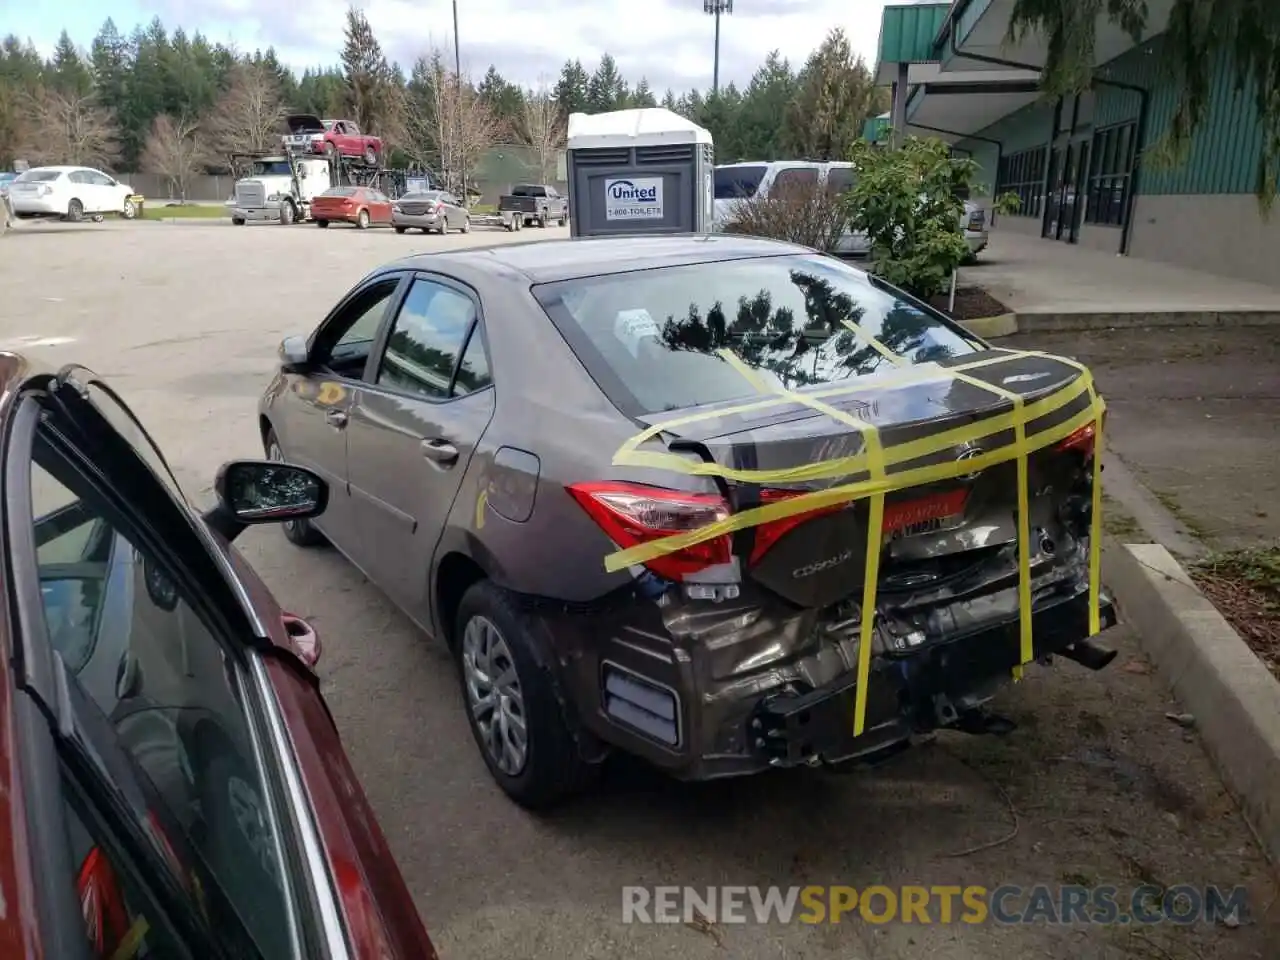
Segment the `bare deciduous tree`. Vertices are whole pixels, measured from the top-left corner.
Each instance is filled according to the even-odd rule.
[[[110,110],[99,105],[91,95],[45,89],[40,89],[31,96],[30,117],[31,142],[25,152],[33,163],[57,163],[109,168],[120,156],[119,129],[114,116]]]
[[[470,80],[446,69],[440,51],[432,51],[415,66],[415,89],[405,103],[405,139],[407,151],[419,162],[436,164],[447,185],[459,193],[464,171],[474,171],[481,156],[494,143],[500,124],[492,109],[479,96]]]
[[[740,198],[731,204],[724,228],[726,232],[772,238],[811,247],[824,252],[832,252],[848,227],[849,218],[840,196],[819,183],[793,183],[774,187],[767,197]]]
[[[267,153],[280,148],[280,126],[286,112],[277,79],[264,64],[243,64],[234,69],[229,87],[216,104],[206,125],[208,145],[219,155]]]
[[[527,92],[517,134],[521,142],[530,147],[536,157],[542,182],[552,182],[555,178],[557,156],[565,144],[566,131],[560,115],[560,111],[547,83],[541,80],[537,88]]]
[[[190,119],[159,115],[155,120],[140,159],[143,171],[164,176],[169,182],[171,198],[176,191],[178,198],[185,202],[189,186],[204,165],[207,155],[198,123]]]

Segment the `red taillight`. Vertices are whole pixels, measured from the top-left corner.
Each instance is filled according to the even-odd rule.
[[[849,507],[850,503],[840,503],[829,506],[767,522],[755,528],[755,537],[750,559],[752,566],[787,533],[806,522],[816,517],[841,511]],[[774,503],[800,495],[803,491],[775,490],[761,490],[761,504]]]
[[[589,482],[569,485],[566,489],[615,544],[624,549],[701,528],[729,516],[728,504],[719,496],[681,492],[643,485],[614,482]],[[712,566],[729,562],[731,558],[731,541],[727,534],[648,561],[644,565],[658,575],[674,580],[681,580],[687,575]]]
[[[439,202],[435,206],[434,211],[437,215],[443,211],[443,204]]]
[[[1079,451],[1087,457],[1094,453],[1096,431],[1093,423],[1089,423],[1073,432],[1057,444],[1054,449],[1061,452],[1072,451]]]

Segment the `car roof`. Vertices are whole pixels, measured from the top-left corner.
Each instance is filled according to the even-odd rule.
[[[415,255],[388,265],[385,270],[410,268],[436,271],[444,260],[460,267],[482,272],[496,264],[518,272],[534,284],[639,270],[732,260],[814,253],[809,248],[779,241],[725,234],[679,234],[669,235],[579,238],[522,242]]]

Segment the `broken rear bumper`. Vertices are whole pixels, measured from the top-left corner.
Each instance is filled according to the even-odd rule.
[[[846,674],[824,687],[800,694],[789,694],[765,699],[757,706],[749,724],[753,753],[773,766],[791,766],[815,761],[838,762],[880,752],[918,733],[945,726],[961,718],[955,708],[995,681],[1010,677],[1021,660],[1020,625],[1017,621],[961,639],[943,643],[914,656],[877,658],[870,675],[865,730],[861,737],[852,736],[857,673]],[[1061,653],[1088,636],[1088,597],[1086,593],[1035,612],[1033,616],[1033,647],[1035,660]],[[1099,606],[1103,630],[1116,623],[1115,607],[1108,598]]]
[[[1020,658],[1020,632],[1017,617],[959,635],[944,637],[902,652],[877,653],[872,657],[864,734],[853,737],[857,652],[856,629],[837,639],[814,639],[817,628],[812,616],[742,604],[704,604],[684,615],[659,614],[660,604],[632,599],[628,617],[549,617],[561,690],[578,723],[598,740],[642,757],[682,779],[704,780],[814,762],[834,763],[877,754],[908,740],[910,736],[956,722],[1009,680]],[[1065,652],[1089,637],[1088,592],[1083,583],[1037,601],[1033,615],[1034,660]],[[1104,590],[1100,607],[1103,630],[1118,622],[1113,603]],[[682,629],[667,630],[677,619]]]

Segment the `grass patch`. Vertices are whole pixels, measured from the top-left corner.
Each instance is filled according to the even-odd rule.
[[[497,204],[473,204],[469,209],[470,213],[477,216],[483,216],[492,215],[497,213]]]
[[[148,220],[187,219],[216,219],[228,217],[227,211],[225,206],[221,204],[189,204],[169,206],[162,202],[149,201],[144,205],[142,218]]]
[[[1208,540],[1208,533],[1204,526],[1194,517],[1188,514],[1171,494],[1159,491],[1151,490],[1154,496],[1193,536],[1202,541]]]
[[[1280,545],[1248,549],[1215,554],[1191,565],[1189,572],[1199,587],[1276,677],[1280,680]]]
[[[1150,538],[1138,522],[1121,504],[1104,493],[1103,498],[1102,516],[1103,528],[1109,534],[1124,543],[1150,542]]]

